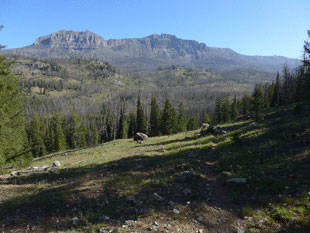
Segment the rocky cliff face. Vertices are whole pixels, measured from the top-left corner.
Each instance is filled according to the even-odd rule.
[[[214,72],[222,73],[244,72],[245,68],[247,73],[252,70],[275,73],[277,71],[282,69],[282,65],[285,63],[294,68],[298,62],[294,59],[276,56],[248,56],[239,54],[231,49],[208,47],[206,44],[191,40],[184,40],[168,34],[152,35],[142,38],[138,38],[114,40],[106,40],[102,37],[89,31],[82,32],[68,31],[63,30],[38,38],[32,45],[21,48],[1,51],[6,54],[13,54],[25,56],[48,57],[54,57],[58,58],[63,57],[67,58],[76,56],[89,58],[93,58],[109,62],[113,64],[134,70],[149,70],[156,69],[160,66],[171,65],[179,65],[197,68],[209,69]]]
[[[106,41],[100,36],[96,34],[89,31],[81,32],[69,31],[61,30],[63,31],[56,32],[49,35],[40,37],[35,41],[34,46],[40,46],[59,47],[68,48],[66,47],[79,48],[97,48],[106,45]]]

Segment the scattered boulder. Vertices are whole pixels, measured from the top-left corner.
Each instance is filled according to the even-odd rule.
[[[228,177],[231,177],[232,175],[232,173],[228,171],[223,171],[222,173]]]
[[[48,170],[48,172],[54,173],[58,171],[58,168],[56,167],[50,167]]]
[[[185,182],[183,183],[191,182],[195,180],[200,178],[200,176],[196,174],[192,171],[185,171],[180,174],[176,175],[175,180],[178,182],[182,182],[180,183]]]
[[[246,178],[230,178],[232,179],[228,179],[227,182],[238,183],[246,183]]]
[[[161,201],[164,199],[164,198],[155,192],[154,193],[153,195],[156,200]]]
[[[176,204],[172,201],[170,201],[169,200],[168,205],[172,207],[173,206]]]
[[[75,217],[71,219],[72,224],[75,225],[76,225],[78,221],[78,217]]]
[[[143,144],[143,141],[139,140],[137,140],[138,145],[139,144]]]
[[[15,177],[19,175],[20,174],[16,171],[13,171],[9,174],[14,177]]]
[[[173,209],[173,213],[176,214],[180,214],[180,211],[177,209]]]
[[[138,140],[142,141],[148,139],[148,136],[146,134],[142,133],[139,133],[139,132],[135,134],[134,137],[134,141],[138,141]]]
[[[208,129],[210,125],[207,123],[203,123],[201,128],[204,130]]]
[[[126,220],[125,223],[125,225],[130,226],[130,227],[134,225],[135,223],[135,221],[133,220]]]
[[[59,161],[54,161],[52,165],[54,167],[60,167],[61,165]]]

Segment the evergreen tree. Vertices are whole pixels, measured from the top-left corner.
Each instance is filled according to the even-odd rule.
[[[99,136],[97,126],[94,124],[91,128],[92,141],[91,145],[95,145],[94,146],[98,145],[99,141]]]
[[[204,114],[203,119],[203,123],[207,123],[211,125],[212,123],[212,122],[211,118],[209,114]]]
[[[196,130],[198,127],[198,121],[195,115],[193,115],[189,120],[187,124],[187,130]]]
[[[242,114],[245,115],[249,114],[251,106],[251,100],[248,94],[246,92],[242,98],[241,102],[242,104],[241,103],[242,107]]]
[[[29,143],[33,157],[40,157],[46,154],[46,151],[43,139],[43,126],[39,118],[40,117],[34,116],[32,120],[28,126],[26,130]]]
[[[263,100],[263,89],[261,84],[257,84],[256,86],[255,84],[254,92],[252,98],[252,107],[253,115],[255,120],[258,121],[263,119],[263,109],[264,105]]]
[[[53,130],[50,123],[50,119],[48,118],[44,120],[45,129],[44,136],[44,143],[46,150],[48,153],[52,153],[54,148],[53,138],[54,138],[53,134]]]
[[[144,109],[141,102],[141,97],[139,93],[139,95],[137,105],[137,109],[136,124],[136,128],[137,132],[144,133],[148,132],[147,131],[147,125],[146,116],[144,110]]]
[[[62,117],[60,113],[55,113],[53,117],[52,118],[51,129],[52,127],[53,132],[52,134],[54,139],[53,140],[53,151],[58,152],[56,151],[61,151],[66,149],[66,141],[62,126]]]
[[[177,132],[177,116],[176,112],[171,103],[169,99],[167,98],[163,112],[162,117],[161,127],[163,135],[169,135],[173,134]]]
[[[23,161],[29,158],[30,154],[25,128],[24,111],[23,107],[24,103],[24,96],[18,84],[18,80],[14,77],[10,70],[11,63],[4,58],[0,56],[0,124],[0,168],[4,163],[12,162],[18,160]]]
[[[226,97],[223,104],[222,109],[222,114],[223,122],[230,122],[231,120],[231,105],[229,100],[228,97]]]
[[[74,149],[78,147],[78,133],[79,121],[79,117],[76,111],[75,111],[70,115],[68,123],[67,136],[67,141],[70,149]]]
[[[159,136],[160,134],[160,132],[161,116],[159,108],[157,104],[156,98],[155,97],[153,93],[152,97],[151,104],[150,125],[150,136]]]
[[[111,110],[110,110],[107,115],[106,120],[106,134],[105,141],[110,141],[114,140],[114,118],[112,113]]]
[[[120,116],[118,129],[117,136],[120,139],[124,139],[128,138],[128,126],[126,113],[126,109],[124,104],[123,104],[120,111]]]
[[[237,100],[236,96],[235,96],[233,101],[231,105],[231,119],[234,120],[237,118],[238,114],[237,104]]]
[[[215,121],[218,125],[219,124],[221,123],[223,119],[222,114],[222,100],[219,96],[216,100],[215,107]]]
[[[280,98],[281,86],[280,75],[278,71],[277,75],[276,80],[274,87],[274,89],[272,99],[272,106],[275,107],[279,106],[280,104]]]
[[[128,138],[133,138],[134,134],[136,131],[136,116],[135,112],[131,112],[129,115],[129,119],[128,134]]]
[[[178,132],[182,132],[186,131],[187,127],[187,118],[183,103],[181,102],[179,105],[178,123]]]
[[[84,121],[83,120],[80,124],[80,126],[78,128],[77,146],[79,148],[83,148],[87,146],[87,137],[88,131],[86,125]]]
[[[304,47],[304,57],[303,62],[304,80],[304,87],[305,99],[309,104],[310,102],[310,44],[309,42],[305,42]]]

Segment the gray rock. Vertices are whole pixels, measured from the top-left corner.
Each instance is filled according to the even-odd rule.
[[[61,165],[59,161],[54,161],[52,165],[54,167],[60,167]]]
[[[233,179],[228,179],[227,182],[238,183],[246,183],[246,178],[231,178]]]
[[[168,205],[172,207],[173,206],[176,204],[172,201],[169,201]]]
[[[138,145],[139,144],[143,144],[143,141],[139,140],[137,140]]]
[[[48,172],[54,173],[58,171],[58,168],[56,167],[50,167],[48,170]]]
[[[73,225],[77,224],[78,220],[78,217],[75,217],[71,219],[71,221]]]
[[[20,174],[16,171],[13,171],[9,174],[14,177],[15,177],[19,175]]]
[[[156,200],[161,201],[164,199],[164,198],[155,192],[154,193],[153,195]]]
[[[135,221],[133,220],[126,220],[125,223],[127,226],[133,226],[135,223]]]
[[[173,213],[176,214],[180,214],[180,211],[177,209],[173,209]]]
[[[238,233],[244,233],[244,230],[240,229],[239,229],[235,232]]]
[[[148,136],[146,134],[142,133],[139,133],[139,132],[135,134],[134,137],[135,142],[136,141],[140,140],[141,141],[148,139]]]
[[[228,171],[223,171],[222,173],[227,176],[230,177],[232,176],[232,173]]]
[[[175,180],[178,182],[191,182],[200,177],[200,176],[196,174],[192,171],[185,171],[180,174],[176,175]]]

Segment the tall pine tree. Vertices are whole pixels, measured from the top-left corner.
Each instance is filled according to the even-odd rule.
[[[0,56],[0,124],[0,168],[3,164],[14,161],[19,160],[23,161],[31,156],[25,131],[25,126],[24,111],[23,107],[24,103],[24,96],[18,84],[18,80],[14,76],[10,70],[11,63],[4,58]]]
[[[143,133],[147,133],[147,122],[146,117],[143,106],[141,102],[141,98],[140,93],[138,97],[137,108],[137,115],[136,122],[137,132]]]
[[[119,122],[117,135],[119,139],[126,139],[128,136],[128,126],[127,119],[125,103],[124,105],[123,103],[120,111],[120,117]]]
[[[163,112],[162,117],[162,121],[161,125],[162,133],[165,135],[169,135],[173,134],[177,132],[177,116],[176,112],[169,99],[167,98]]]
[[[159,136],[160,134],[161,115],[159,108],[157,104],[156,98],[155,97],[153,93],[151,101],[151,106],[150,123],[150,136]]]

